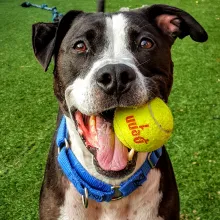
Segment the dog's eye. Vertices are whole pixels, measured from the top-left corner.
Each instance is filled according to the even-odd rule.
[[[153,43],[150,39],[144,38],[140,41],[140,47],[144,49],[149,49],[153,47]]]
[[[77,51],[78,52],[83,53],[81,52],[86,52],[87,50],[87,48],[84,42],[80,41],[82,42],[77,42],[73,47],[73,49]]]

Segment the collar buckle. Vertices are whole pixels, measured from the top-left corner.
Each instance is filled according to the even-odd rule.
[[[111,200],[112,201],[114,201],[119,200],[123,198],[123,195],[121,191],[119,190],[120,186],[118,185],[114,185],[116,186],[112,186],[111,189],[114,190],[114,194]]]

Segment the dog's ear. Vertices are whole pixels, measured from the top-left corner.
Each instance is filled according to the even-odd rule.
[[[82,13],[82,11],[69,11],[61,20],[59,23],[37,23],[32,26],[32,43],[35,56],[43,67],[46,72],[48,70],[47,69],[50,63],[52,57],[58,49],[62,41],[69,29],[73,21],[78,15]]]
[[[166,5],[161,4],[157,4],[149,7],[145,7],[141,9],[147,17],[150,22],[155,24],[161,31],[170,36],[174,41],[176,37],[177,37],[181,39],[188,35],[195,41],[200,42],[205,42],[208,38],[208,36],[206,32],[203,28],[191,15],[184,11],[180,9]]]
[[[37,23],[32,26],[32,42],[34,53],[36,57],[40,63],[43,67],[46,72],[52,57],[55,43],[55,38],[58,26],[58,23]]]

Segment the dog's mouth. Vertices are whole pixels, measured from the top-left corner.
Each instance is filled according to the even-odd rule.
[[[73,115],[78,129],[78,132],[87,148],[94,156],[94,164],[98,172],[109,177],[117,177],[121,178],[126,175],[130,174],[134,169],[136,164],[137,156],[136,152],[133,157],[129,158],[129,154],[130,150],[120,142],[118,138],[115,134],[113,127],[113,121],[114,113],[115,109],[111,109],[103,112],[98,115],[89,116],[83,115],[80,111],[76,111]]]

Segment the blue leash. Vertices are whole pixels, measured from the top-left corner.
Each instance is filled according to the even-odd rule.
[[[144,163],[132,176],[118,186],[114,186],[106,183],[90,175],[84,167],[80,163],[72,151],[65,143],[68,137],[68,133],[66,125],[66,120],[64,116],[60,123],[57,133],[56,144],[60,151],[58,157],[58,161],[61,168],[63,172],[69,180],[75,187],[80,194],[85,197],[85,188],[88,193],[88,198],[92,199],[98,202],[115,200],[120,199],[130,194],[140,186],[147,180],[147,176],[151,169],[155,167],[159,159],[162,154],[162,147],[150,153],[149,154]]]
[[[56,7],[49,8],[46,4],[39,5],[30,3],[31,2],[25,2],[20,5],[23,7],[32,7],[30,6],[42,9],[49,11],[53,12],[52,13],[52,21],[55,22],[59,21],[60,19],[60,18],[64,15],[58,12]]]

